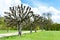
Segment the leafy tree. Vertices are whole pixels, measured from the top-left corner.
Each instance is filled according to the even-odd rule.
[[[51,26],[52,22],[51,18],[49,17],[51,17],[51,13],[43,13],[44,20],[43,25],[45,26],[44,29],[49,30]],[[46,19],[46,17],[47,17],[47,18]]]
[[[52,22],[51,18],[52,14],[51,13],[47,13],[48,21],[47,19],[48,23],[47,25],[49,30],[50,30],[50,28],[53,22]]]

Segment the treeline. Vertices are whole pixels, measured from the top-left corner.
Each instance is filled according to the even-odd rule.
[[[17,27],[16,26],[6,27],[5,23],[4,22],[4,17],[0,17],[0,30],[3,30],[1,29],[6,30],[7,30],[7,28],[10,30],[17,30]],[[53,23],[53,24],[49,26],[47,25],[43,27],[43,30],[49,30],[47,29],[51,30],[55,30],[60,31],[60,24],[56,23]],[[25,25],[23,26],[23,30],[30,30],[30,27]],[[39,30],[41,29],[40,25],[37,25],[36,29]],[[34,26],[32,29],[34,30]]]
[[[51,25],[50,30],[55,30],[60,31],[60,24],[56,23],[55,23]]]

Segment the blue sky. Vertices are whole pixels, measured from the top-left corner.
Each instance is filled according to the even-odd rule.
[[[4,16],[4,11],[8,11],[10,6],[15,6],[22,3],[23,4],[30,6],[36,15],[37,14],[42,15],[42,13],[45,13],[50,12],[52,14],[51,19],[55,22],[60,23],[60,0],[0,0],[0,15],[3,16]]]
[[[41,4],[39,3],[50,6],[54,6],[55,8],[60,9],[60,0],[33,0],[33,3],[32,0],[21,0],[22,3],[28,4],[33,7],[35,7],[35,4],[33,4],[34,1],[37,5],[38,3]]]
[[[36,8],[39,9],[38,7],[42,6],[42,8],[40,8],[40,9],[43,9],[42,11],[44,12],[46,8],[47,10],[50,10],[52,14],[52,17],[51,17],[54,22],[57,22],[60,23],[60,18],[59,18],[60,17],[60,0],[21,0],[21,3],[27,4],[30,5],[31,7],[35,7]],[[44,8],[44,9],[43,8]],[[41,10],[40,10],[41,11]],[[48,12],[48,11],[47,11]]]

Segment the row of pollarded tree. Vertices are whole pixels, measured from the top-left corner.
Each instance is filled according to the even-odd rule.
[[[7,24],[7,26],[16,26],[18,30],[18,34],[21,35],[21,32],[22,32],[22,27],[23,27],[23,25],[26,25],[27,26],[29,25],[30,26],[30,31],[32,33],[32,27],[36,28],[36,25],[40,25],[42,30],[43,29],[42,25],[43,26],[43,24],[46,24],[47,22],[45,22],[47,20],[47,18],[44,18],[38,15],[35,15],[29,6],[27,7],[26,6],[23,6],[23,4],[21,4],[20,6],[18,5],[18,6],[9,7],[9,9],[10,11],[9,12],[3,12],[8,15],[5,16],[5,22]],[[35,32],[36,32],[36,29],[35,29]],[[33,20],[32,20],[33,19]],[[45,23],[44,22],[45,22]]]

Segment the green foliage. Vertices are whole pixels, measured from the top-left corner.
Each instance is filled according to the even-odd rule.
[[[50,29],[52,30],[56,30],[60,31],[60,24],[54,23],[56,24],[52,24]]]
[[[49,26],[51,27],[47,27],[50,25],[46,25],[46,22],[43,28],[46,30],[49,28],[51,29],[49,30],[60,30],[60,24],[56,23],[55,23],[51,25]],[[7,28],[4,22],[4,17],[1,17],[1,19],[0,30],[3,29],[3,30],[7,29]],[[26,26],[28,25],[24,25],[23,28],[23,30],[30,30],[30,26],[29,28],[30,25]],[[11,26],[13,27],[8,27],[9,30],[16,30],[18,28],[15,26]],[[38,25],[37,24],[36,29],[42,29],[40,27],[42,26]],[[35,27],[31,28],[34,29],[34,28]]]
[[[0,22],[1,20],[0,25],[0,30],[6,30],[7,28],[7,27],[4,21],[4,17],[0,17]],[[12,27],[8,27],[9,31],[10,29],[14,30],[17,28],[13,26]]]
[[[4,17],[0,17],[0,22],[1,20],[0,25],[0,29],[4,29],[4,25],[5,27],[4,22]]]

